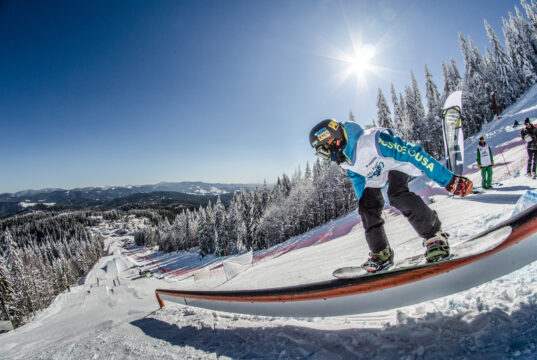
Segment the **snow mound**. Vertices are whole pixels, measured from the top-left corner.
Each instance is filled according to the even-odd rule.
[[[519,199],[515,205],[515,207],[513,210],[512,216],[514,216],[529,208],[537,203],[537,190],[527,190]]]
[[[132,264],[127,257],[124,257],[120,255],[113,255],[115,256],[106,257],[110,259],[103,259],[103,261],[93,268],[93,269],[87,276],[85,282],[87,284],[97,284],[101,281],[106,280],[111,280],[118,279],[122,273],[132,267]]]

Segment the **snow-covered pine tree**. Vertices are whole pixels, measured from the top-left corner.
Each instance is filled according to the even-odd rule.
[[[14,291],[11,283],[10,274],[5,260],[3,254],[0,254],[0,302],[1,320],[10,320],[14,317],[17,307],[15,300],[13,295]]]
[[[256,235],[265,248],[273,246],[279,243],[285,239],[283,231],[284,224],[285,222],[282,204],[274,203],[267,207],[260,220]]]
[[[411,118],[411,122],[413,126],[413,131],[415,134],[415,143],[421,144],[425,136],[428,131],[425,116],[425,110],[423,104],[421,95],[418,84],[413,71],[411,71],[412,97],[411,105],[409,108]]]
[[[33,313],[45,307],[48,299],[45,298],[50,281],[49,280],[42,263],[36,253],[34,246],[26,249],[23,256],[23,260],[25,276],[28,281],[28,296],[30,300],[29,303],[31,307],[31,312]],[[76,262],[78,267],[78,261],[72,258],[72,263]]]
[[[405,130],[404,132],[405,136],[405,140],[411,142],[415,142],[418,138],[419,135],[414,126],[414,122],[416,118],[413,105],[414,95],[412,89],[409,85],[405,85],[405,96],[404,100],[405,108],[405,114],[404,119],[405,121],[404,126]]]
[[[451,93],[451,89],[450,82],[448,75],[449,74],[448,65],[444,62],[446,61],[442,60],[442,66],[441,64],[444,83],[444,91],[443,89],[444,94],[448,94]]]
[[[412,141],[412,125],[410,121],[410,118],[406,101],[406,97],[399,93],[399,104],[401,111],[401,126],[400,130],[401,136],[404,140],[408,141]],[[405,92],[412,93],[411,88],[407,85],[405,88]]]
[[[459,34],[459,43],[464,60],[466,73],[465,76],[463,92],[463,114],[465,121],[463,121],[463,129],[466,136],[472,135],[481,129],[486,120],[490,119],[493,113],[492,112],[490,96],[493,89],[490,83],[486,81],[484,65],[483,59],[470,37],[468,42],[460,32]]]
[[[308,161],[307,163],[306,161],[306,167],[304,173],[304,180],[311,181],[312,181],[312,173],[311,168]]]
[[[175,240],[173,238],[173,232],[170,224],[167,218],[162,222],[160,223],[157,231],[159,231],[158,245],[160,250],[163,251],[169,252],[177,250],[174,247]]]
[[[454,86],[454,91],[462,90],[463,88],[463,80],[461,76],[456,63],[454,59],[452,58],[451,57],[449,69],[450,71],[450,77],[452,82]]]
[[[291,182],[288,176],[284,173],[283,173],[281,178],[281,182],[279,187],[281,191],[281,194],[285,197],[289,196],[291,189]]]
[[[407,85],[405,87],[405,114],[408,122],[406,125],[407,131],[406,140],[411,142],[416,143],[421,145],[421,141],[423,129],[423,117],[419,109],[415,95],[414,89],[411,86]],[[421,99],[418,100],[421,102]]]
[[[239,253],[247,249],[244,241],[247,236],[247,231],[243,216],[243,211],[241,207],[242,202],[240,193],[235,193],[233,198],[228,208],[228,214],[226,217],[226,235],[229,240],[228,249],[229,253]]]
[[[261,212],[264,212],[268,205],[270,204],[271,200],[271,193],[269,188],[267,185],[266,180],[264,180],[264,183],[262,188],[261,189]]]
[[[443,104],[447,98],[452,92],[464,89],[463,88],[463,81],[454,59],[451,59],[449,65],[442,61],[442,70],[444,82],[444,87],[442,96],[440,99],[440,103]]]
[[[211,207],[204,208],[200,206],[198,211],[199,217],[199,225],[198,234],[199,240],[199,249],[201,257],[214,253],[214,218]]]
[[[222,256],[227,255],[228,240],[225,229],[226,213],[225,207],[222,203],[220,196],[218,196],[214,208],[214,224],[215,238],[214,236],[215,243],[214,247],[218,255]]]
[[[318,225],[318,220],[316,209],[319,205],[318,197],[314,186],[312,173],[310,169],[309,162],[307,162],[303,180],[300,187],[302,188],[300,190],[303,195],[303,212],[303,218],[301,227],[304,229],[302,232],[308,231],[317,225]]]
[[[381,89],[379,87],[378,91],[377,102],[377,122],[378,126],[391,129],[393,128],[393,125],[391,117],[391,113],[385,97],[384,96]]]
[[[177,215],[172,226],[172,228],[175,234],[174,238],[176,242],[175,241],[174,247],[178,250],[188,250],[187,240],[188,232],[188,223],[186,210]]]
[[[524,17],[518,7],[515,7],[516,18],[510,14],[510,24],[514,34],[516,35],[516,42],[519,51],[520,61],[519,69],[523,73],[527,80],[526,89],[529,89],[537,80],[537,31],[534,31],[531,25]],[[513,64],[517,64],[515,60]]]
[[[322,207],[322,212],[324,216],[325,221],[328,221],[336,217],[336,208],[334,192],[334,175],[335,177],[334,168],[332,162],[325,161],[320,164],[321,168],[321,173],[319,177],[316,182],[316,187],[318,192],[322,193],[322,198],[319,199],[320,203],[319,207]]]
[[[391,82],[390,92],[391,90],[391,98],[394,111],[393,124],[393,128],[394,132],[396,135],[401,137],[403,132],[402,130],[403,128],[403,119],[402,121],[403,114],[403,110],[397,96],[394,85]]]
[[[323,177],[323,169],[319,158],[314,162],[312,174],[314,190],[316,194],[317,200],[317,204],[315,209],[316,213],[316,217],[318,224],[324,224],[326,221],[326,216],[324,204],[326,195],[326,188],[322,185]]]
[[[533,27],[533,33],[537,32],[537,4],[533,1],[532,0],[530,5],[526,0],[521,0],[521,4],[524,8],[527,16],[530,21],[530,22]]]
[[[293,187],[300,183],[302,180],[302,175],[303,177],[302,171],[300,165],[295,169],[291,179],[291,184]]]
[[[242,240],[247,248],[253,248],[253,235],[251,231],[255,225],[253,215],[253,209],[252,194],[241,188],[240,198],[241,204],[240,208],[242,212],[242,217],[246,229],[245,238]]]
[[[16,327],[23,323],[23,320],[31,311],[28,305],[28,281],[24,277],[24,268],[22,260],[22,252],[14,240],[9,230],[5,230],[2,235],[2,255],[6,262],[6,266],[8,270],[11,286],[11,294],[13,301],[10,308],[8,309],[10,313],[9,316],[14,326]]]
[[[423,137],[423,143],[425,150],[437,158],[442,154],[443,148],[441,117],[442,107],[440,94],[427,65],[425,64],[424,68],[425,80],[425,95],[427,102],[427,113],[426,118],[427,130]]]
[[[189,249],[199,246],[199,239],[200,217],[200,213],[196,211],[191,211],[187,209],[186,213],[187,217],[187,239],[186,241],[188,250]]]
[[[497,91],[496,96],[496,101],[500,112],[504,109],[522,94],[522,86],[519,82],[519,77],[513,66],[512,62],[496,34],[488,22],[484,19],[484,25],[486,29],[489,42],[491,47],[491,51],[488,55],[489,60],[485,63],[489,66],[485,71],[490,75],[486,77],[492,82],[492,87]]]
[[[523,16],[516,6],[516,16],[509,12],[509,21],[504,18],[502,18],[505,41],[507,51],[515,68],[519,75],[520,81],[523,85],[523,91],[529,89],[537,80],[537,41],[530,25]]]
[[[255,250],[261,249],[262,247],[255,237],[256,229],[258,225],[263,212],[262,211],[262,197],[260,189],[256,187],[251,194],[250,198],[251,202],[250,211],[250,222],[247,228],[249,235],[252,240],[251,243],[251,247]]]

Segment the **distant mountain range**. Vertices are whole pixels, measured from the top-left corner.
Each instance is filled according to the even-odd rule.
[[[97,187],[78,188],[69,190],[59,189],[26,190],[13,193],[0,194],[0,218],[34,207],[40,208],[47,207],[63,208],[95,206],[104,205],[109,207],[124,205],[132,202],[147,203],[167,202],[172,201],[192,205],[205,202],[209,200],[199,198],[214,198],[219,195],[223,196],[227,194],[226,198],[231,197],[233,193],[241,189],[252,190],[260,184],[227,184],[196,182],[163,182],[153,185]]]

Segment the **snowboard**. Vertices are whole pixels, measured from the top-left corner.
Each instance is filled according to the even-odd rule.
[[[492,183],[492,189],[483,189],[481,186],[477,186],[472,189],[471,193],[474,194],[479,194],[483,193],[487,190],[495,190],[493,189],[499,187],[503,186],[503,183],[495,182],[497,183]]]
[[[509,226],[505,226],[483,236],[475,236],[459,243],[451,244],[451,254],[449,257],[436,262],[427,263],[423,254],[416,255],[396,261],[392,266],[386,269],[372,273],[368,273],[359,266],[351,266],[339,268],[333,271],[333,276],[340,279],[353,279],[406,269],[429,266],[441,263],[448,262],[465,257],[472,256],[492,249],[503,242],[511,233],[512,228]],[[416,251],[425,251],[420,245],[422,239],[416,239]],[[398,249],[394,249],[396,254]]]

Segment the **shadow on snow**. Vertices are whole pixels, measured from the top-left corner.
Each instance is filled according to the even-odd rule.
[[[472,311],[463,303],[455,305],[460,308],[460,315],[452,316],[444,316],[440,312],[430,313],[421,319],[407,319],[404,313],[398,312],[398,324],[380,329],[374,328],[354,328],[342,330],[323,330],[297,326],[271,326],[270,322],[276,318],[251,317],[224,313],[213,313],[214,324],[204,323],[196,319],[191,319],[195,325],[180,326],[151,317],[147,317],[131,322],[148,336],[165,341],[174,346],[191,347],[199,350],[233,358],[292,358],[325,359],[368,358],[383,359],[402,358],[409,355],[413,358],[417,356],[423,359],[437,359],[439,355],[453,359],[465,358],[480,359],[503,359],[507,357],[532,358],[537,357],[537,348],[535,344],[537,337],[537,304],[521,304],[520,309],[509,315],[499,308],[487,309],[478,309],[483,312],[470,322],[461,319],[464,314]],[[218,328],[216,324],[227,318],[228,322],[235,320],[245,323],[259,321],[267,322],[267,326],[239,327],[230,329]],[[197,314],[192,309],[182,307],[160,310],[155,316],[164,311],[166,316],[171,312],[178,312],[173,316],[186,317]]]

